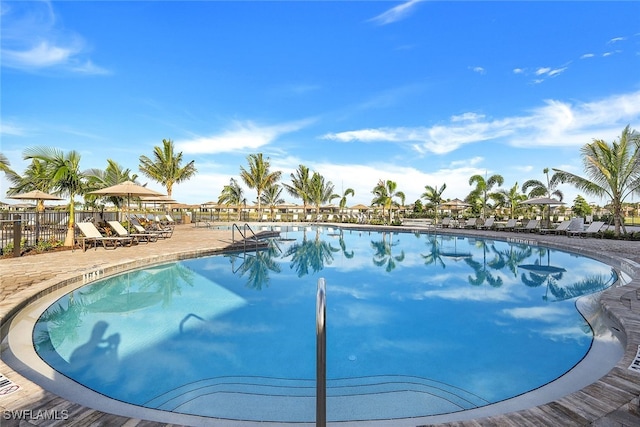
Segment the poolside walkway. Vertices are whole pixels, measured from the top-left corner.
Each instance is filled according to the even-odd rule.
[[[634,360],[640,344],[640,242],[633,242],[523,233],[445,229],[437,232],[448,233],[452,232],[532,244],[542,244],[591,256],[608,263],[633,279],[626,285],[605,291],[601,299],[603,309],[618,327],[626,332],[627,338],[625,356],[611,372],[592,385],[551,403],[525,410],[481,419],[440,424],[450,426],[543,426],[547,425],[613,427],[640,425],[640,372],[628,369]],[[96,249],[56,252],[18,258],[0,259],[0,314],[1,338],[5,338],[8,320],[29,302],[60,287],[138,267],[220,252],[231,243],[231,231],[199,228],[188,225],[179,225],[170,239],[113,250]],[[5,426],[37,425],[42,426],[150,426],[173,425],[123,417],[102,412],[66,400],[47,391],[24,377],[0,360],[0,425]],[[3,394],[8,389],[5,380],[20,386],[16,391]],[[423,226],[406,226],[407,231],[427,231]]]

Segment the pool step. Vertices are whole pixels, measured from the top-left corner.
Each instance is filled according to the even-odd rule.
[[[163,394],[145,403],[147,407],[176,412],[193,413],[205,407],[210,411],[209,416],[234,418],[236,409],[239,416],[246,417],[246,413],[240,414],[241,408],[253,408],[251,419],[285,422],[305,416],[299,408],[313,408],[315,404],[315,381],[304,379],[296,380],[260,377],[218,377],[192,383]],[[453,412],[485,406],[490,402],[472,393],[450,385],[418,377],[390,375],[329,380],[327,386],[329,418],[344,419],[344,411],[362,411],[362,416],[376,414],[375,419],[384,419],[407,416],[407,407],[413,408],[409,416],[422,416],[445,412]]]

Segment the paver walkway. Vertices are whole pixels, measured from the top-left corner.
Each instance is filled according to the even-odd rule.
[[[444,233],[454,232],[551,246],[588,255],[604,261],[633,278],[632,282],[625,286],[607,290],[600,299],[603,308],[627,334],[626,355],[611,372],[600,380],[580,391],[548,404],[510,414],[498,415],[484,419],[443,424],[453,426],[477,426],[486,425],[515,426],[568,425],[606,427],[640,426],[640,414],[637,401],[640,394],[640,373],[627,369],[635,357],[640,341],[640,242],[574,238],[563,236],[470,230],[438,230]],[[1,339],[6,335],[7,322],[20,308],[54,288],[80,281],[97,271],[106,275],[136,267],[220,252],[231,243],[231,231],[198,228],[188,225],[176,226],[173,237],[153,243],[107,250],[102,248],[49,253],[0,260],[0,313]],[[61,398],[29,381],[0,360],[0,391],[4,379],[21,385],[16,392],[0,396],[0,426],[32,425],[47,426],[150,426],[169,425],[104,413]],[[57,415],[59,419],[45,419],[52,414]],[[408,229],[425,230],[417,225]]]

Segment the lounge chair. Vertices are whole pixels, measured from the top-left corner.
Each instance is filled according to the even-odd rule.
[[[299,221],[299,217],[298,214],[293,214],[292,221],[293,222],[297,222]]]
[[[448,228],[451,226],[452,218],[450,217],[444,217],[439,225],[439,226],[444,228]]]
[[[109,226],[115,231],[118,236],[123,237],[133,237],[134,242],[141,243],[145,243],[154,242],[158,240],[158,234],[146,232],[142,232],[130,233],[120,222],[116,221],[108,221]]]
[[[477,223],[477,218],[468,218],[466,222],[462,222],[460,225],[460,228],[475,228]]]
[[[141,222],[136,219],[132,219],[131,223],[138,233],[152,233],[156,235],[161,238],[171,238],[174,228],[170,226],[163,227],[158,224],[154,224],[148,223],[149,225],[147,227],[143,226]]]
[[[131,246],[133,242],[133,237],[127,237],[103,236],[93,223],[89,222],[79,222],[75,224],[80,230],[84,236],[79,237],[83,251],[86,251],[87,244],[93,243],[95,250],[99,242],[106,249],[114,249],[119,245],[124,245]]]
[[[522,227],[518,227],[514,228],[514,231],[519,232],[532,232],[534,231],[538,228],[540,221],[536,219],[533,219],[528,221],[526,225]]]
[[[517,224],[517,220],[513,218],[509,218],[511,219],[508,219],[507,223],[503,225],[499,225],[496,229],[504,231],[513,231],[515,228]]]
[[[588,228],[584,230],[571,230],[566,233],[570,237],[575,236],[584,237],[593,236],[601,230],[605,223],[601,221],[595,221],[590,224]]]
[[[493,229],[495,225],[495,218],[493,217],[491,217],[487,219],[482,223],[477,225],[476,228],[479,229]]]
[[[560,223],[557,227],[553,228],[541,228],[539,231],[540,234],[547,234],[552,233],[557,234],[561,234],[567,231],[571,222],[571,220],[565,220]]]

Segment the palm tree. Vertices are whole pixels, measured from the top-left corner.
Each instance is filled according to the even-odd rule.
[[[439,190],[437,186],[433,187],[425,184],[425,191],[420,197],[426,201],[431,205],[434,206],[435,216],[435,224],[437,224],[438,218],[438,210],[439,206],[444,199],[443,199],[442,195],[446,188],[446,183],[444,183]]]
[[[595,139],[581,148],[582,159],[587,178],[554,168],[554,177],[558,182],[571,184],[588,194],[600,197],[608,197],[611,201],[616,236],[620,236],[621,226],[625,232],[622,212],[622,204],[628,196],[634,193],[640,193],[640,134],[626,126],[619,139],[610,144],[601,139]]]
[[[316,214],[319,214],[320,206],[324,203],[330,203],[335,198],[339,198],[340,196],[334,193],[334,186],[331,181],[325,181],[325,178],[319,172],[314,172],[310,181],[309,180],[308,192],[310,199],[316,207]]]
[[[273,220],[273,211],[276,207],[284,202],[284,200],[281,196],[283,190],[281,186],[277,184],[275,184],[267,188],[266,188],[262,195],[262,202],[269,207],[271,219]]]
[[[404,193],[400,191],[397,191],[397,184],[390,180],[384,181],[380,179],[378,183],[373,189],[372,193],[375,197],[372,201],[372,205],[379,205],[383,207],[383,217],[385,212],[385,208],[388,209],[389,215],[389,223],[391,223],[391,207],[400,205],[393,199],[397,197],[400,198],[400,204],[403,205],[406,197]]]
[[[243,193],[243,189],[234,178],[230,178],[229,184],[224,186],[222,191],[218,199],[218,203],[227,205],[227,207],[230,205],[235,205],[238,209],[237,208],[238,216],[238,220],[240,220],[241,211],[239,207],[242,204],[246,203],[246,199]]]
[[[261,204],[262,194],[265,189],[272,186],[277,183],[281,176],[281,171],[270,172],[270,163],[269,158],[265,159],[264,160],[262,152],[257,154],[251,154],[247,156],[247,160],[249,167],[246,171],[241,165],[240,170],[240,175],[242,179],[249,188],[255,189],[257,193],[258,211],[258,217],[260,218],[262,214],[261,209]]]
[[[107,166],[105,170],[95,168],[89,169],[83,172],[87,179],[87,192],[94,191],[128,181],[136,182],[138,175],[132,172],[129,168],[123,169],[123,167],[115,161],[111,159],[107,159]],[[109,201],[119,208],[124,206],[125,197],[120,196],[108,196],[104,198]],[[99,197],[94,195],[86,194],[84,198],[89,203],[94,203]]]
[[[3,172],[9,176],[12,175],[16,175],[16,172],[11,169],[9,159],[2,153],[0,153],[0,171]]]
[[[51,192],[53,188],[53,184],[46,168],[46,162],[37,159],[33,159],[29,165],[25,170],[22,176],[13,171],[7,172],[7,179],[11,182],[12,186],[8,189],[7,194],[10,195],[14,195],[27,192],[34,190],[39,190],[45,192]],[[39,213],[44,211],[44,200],[38,200],[36,209]]]
[[[543,172],[546,176],[546,185],[542,182],[538,180],[528,180],[523,184],[522,189],[523,193],[526,193],[528,198],[545,197],[550,198],[554,196],[558,198],[559,201],[562,201],[564,196],[561,190],[557,189],[557,186],[559,182],[558,176],[555,174],[549,179],[549,168],[544,168]]]
[[[498,189],[498,191],[492,195],[492,198],[497,201],[496,206],[502,207],[505,206],[509,208],[510,213],[509,218],[515,218],[515,214],[517,209],[520,202],[526,200],[526,196],[518,191],[518,183],[516,182],[509,190],[503,189]]]
[[[487,179],[479,175],[473,175],[469,180],[469,185],[477,184],[475,188],[467,197],[467,201],[472,202],[479,199],[482,205],[481,213],[483,218],[486,218],[486,212],[487,202],[492,195],[490,192],[494,185],[502,186],[504,180],[502,176],[498,174],[495,174]]]
[[[65,241],[65,246],[73,246],[75,239],[75,204],[74,197],[84,193],[84,176],[80,169],[80,154],[76,151],[72,150],[66,154],[57,149],[45,147],[34,147],[25,150],[24,155],[25,160],[30,159],[35,159],[39,161],[44,162],[46,173],[51,183],[53,189],[61,196],[69,196],[70,200],[69,209],[69,218],[67,234]]]
[[[346,207],[347,203],[347,196],[351,195],[352,197],[355,196],[355,191],[351,188],[347,188],[340,199],[339,206],[341,214],[342,213]]]
[[[139,169],[145,176],[159,183],[166,188],[167,195],[171,198],[173,185],[178,184],[191,178],[198,172],[193,160],[182,167],[183,157],[182,152],[175,154],[173,141],[162,139],[163,147],[155,146],[153,153],[153,160],[143,155],[139,158],[140,163]]]
[[[311,200],[308,193],[309,189],[309,168],[301,164],[295,172],[290,174],[291,180],[291,184],[283,184],[284,187],[291,196],[302,199],[303,204],[303,214],[306,215],[307,207]]]

